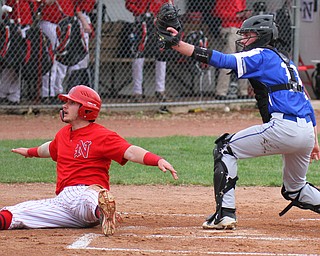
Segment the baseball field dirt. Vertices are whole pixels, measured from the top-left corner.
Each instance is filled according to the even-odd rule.
[[[201,226],[208,214],[212,213],[214,207],[213,188],[198,186],[120,186],[111,184],[111,190],[116,198],[118,207],[123,219],[113,237],[104,237],[99,227],[84,229],[53,229],[0,231],[0,255],[140,255],[284,255],[320,255],[320,215],[313,212],[294,208],[280,218],[278,214],[289,203],[280,195],[280,187],[237,187],[236,192],[237,199],[238,225],[236,230],[220,231],[203,230]],[[211,111],[170,115],[111,113],[100,117],[97,122],[117,132],[124,137],[157,137],[177,135],[199,136],[204,135],[219,135],[225,132],[235,132],[250,125],[262,123],[256,110],[246,110],[225,112],[221,111]],[[0,125],[0,139],[27,139],[36,138],[51,139],[63,124],[57,115],[41,114],[37,116],[29,115],[2,115]],[[0,184],[1,197],[0,208],[27,200],[54,197],[55,184]]]

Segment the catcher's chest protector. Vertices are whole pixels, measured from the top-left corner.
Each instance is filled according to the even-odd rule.
[[[77,17],[66,17],[59,22],[56,30],[59,42],[59,44],[55,51],[57,61],[67,66],[72,66],[83,60],[88,53],[88,48],[84,39],[83,32],[80,26],[79,21]]]

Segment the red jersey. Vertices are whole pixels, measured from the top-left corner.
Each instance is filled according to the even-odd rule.
[[[52,159],[57,162],[56,169],[57,173],[56,194],[59,194],[66,186],[83,185],[92,185],[97,184],[102,186],[107,189],[110,189],[109,180],[109,170],[112,159],[122,165],[124,165],[127,161],[124,157],[124,153],[131,145],[123,138],[116,133],[96,123],[90,123],[88,126],[72,131],[70,125],[63,127],[56,135],[54,140],[50,143],[49,150]]]
[[[133,13],[134,16],[138,16],[146,13],[147,12],[153,13],[155,17],[159,11],[161,6],[165,3],[167,3],[170,1],[168,0],[126,0],[126,4],[125,5],[128,10]]]
[[[7,0],[5,4],[11,7],[12,7],[13,11],[10,13],[8,13],[10,19],[13,19],[17,24],[20,17],[20,24],[23,25],[31,25],[33,21],[32,15],[32,11],[36,12],[37,7],[39,2],[33,1],[33,11],[31,4],[29,4],[30,0],[21,0],[17,2],[16,0]]]
[[[96,0],[74,0],[74,4],[76,7],[78,12],[79,11],[83,11],[87,13],[93,12],[92,11],[94,8],[94,6],[96,2]]]
[[[74,7],[73,0],[56,0],[53,4],[47,5],[45,5],[42,11],[42,20],[57,24],[65,16],[74,16]]]
[[[244,19],[236,16],[238,12],[244,11],[246,8],[246,0],[236,0],[230,1],[220,0],[216,0],[216,3],[214,8],[212,12],[213,16],[215,16],[221,18],[222,23],[221,25],[223,28],[232,27],[240,28]]]

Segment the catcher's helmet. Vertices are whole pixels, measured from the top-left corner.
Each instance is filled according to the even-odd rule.
[[[101,99],[97,92],[89,87],[84,85],[78,85],[70,89],[69,94],[60,94],[58,95],[59,99],[66,102],[68,99],[78,103],[81,104],[81,105],[78,112],[79,117],[86,120],[91,121],[96,119],[99,113],[101,106]]]
[[[245,45],[244,42],[249,37],[246,37],[243,39],[236,40],[236,44],[243,50],[250,50],[257,47],[263,47],[268,45],[275,46],[275,43],[279,40],[278,35],[278,29],[274,19],[273,15],[257,15],[249,18],[244,21],[241,27],[237,32],[238,35],[242,35],[246,33],[253,32],[257,34],[255,37],[258,38],[254,42],[248,45]]]

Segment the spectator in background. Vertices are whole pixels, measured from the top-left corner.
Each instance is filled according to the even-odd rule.
[[[221,19],[221,37],[223,40],[224,47],[220,51],[227,53],[235,53],[237,49],[236,48],[235,41],[240,38],[236,33],[240,27],[243,21],[251,15],[250,11],[246,10],[246,0],[236,0],[230,1],[220,0],[216,0],[215,6],[212,10],[212,15]],[[215,96],[217,100],[226,100],[231,78],[232,77],[228,74],[229,70],[223,69],[219,69],[219,75],[217,80]],[[238,98],[248,98],[248,82],[245,80],[238,80]]]
[[[89,67],[90,56],[89,55],[89,40],[91,35],[93,35],[93,28],[89,14],[92,12],[95,6],[96,0],[74,0],[74,4],[76,7],[76,14],[79,20],[84,33],[84,37],[87,47],[88,53],[85,58],[75,65],[68,68],[67,73],[68,78],[66,84],[66,92],[74,86],[80,84],[90,86],[92,86],[91,81],[91,75]]]
[[[281,8],[276,11],[275,15],[277,24],[278,24],[279,33],[279,37],[282,39],[281,43],[282,44],[278,46],[278,50],[284,51],[290,55],[291,57],[292,53],[292,24],[291,19],[290,8],[292,5],[291,0],[285,0]]]
[[[21,91],[21,86],[20,67],[8,67],[4,66],[1,71],[0,84],[0,103],[3,104],[16,105],[20,103]],[[18,27],[18,31],[21,35],[24,39],[26,36],[26,32],[30,27],[33,21],[32,17],[31,8],[28,2],[36,2],[31,0],[18,0],[20,1],[12,0],[7,0],[6,5],[12,7],[12,12],[7,13],[8,17],[6,18],[10,19],[10,22],[16,24]]]
[[[220,18],[211,14],[211,10],[215,7],[216,0],[188,0],[187,3],[187,8],[188,12],[200,12],[201,14],[201,19],[200,23],[205,24],[209,27],[208,32],[210,32],[211,33],[213,37],[217,38],[219,36],[221,23]]]
[[[56,28],[58,23],[66,16],[74,16],[74,4],[73,0],[42,0],[46,4],[42,10],[42,19],[40,23],[40,26],[45,34],[49,37],[54,49],[56,48],[59,43],[56,32]],[[66,75],[67,67],[56,60],[54,60],[53,66],[49,72],[43,76],[42,83],[42,103],[47,104],[57,103],[57,95],[63,92],[63,81]]]
[[[162,102],[166,101],[165,90],[166,66],[166,57],[165,52],[160,52],[154,34],[154,20],[161,6],[170,0],[127,0],[125,5],[128,10],[134,14],[136,27],[135,29],[138,36],[135,59],[133,61],[132,65],[133,87],[133,97],[135,102],[141,102],[143,95],[143,91],[142,87],[143,79],[143,69],[145,57],[156,57],[155,78],[155,92],[156,98]],[[159,110],[166,111],[165,107]]]

